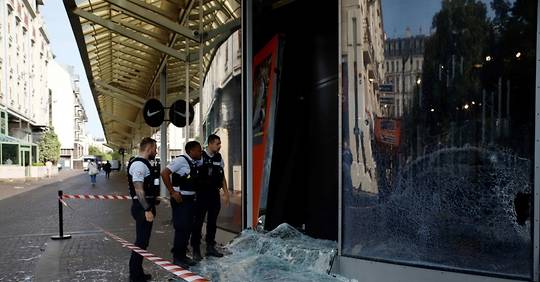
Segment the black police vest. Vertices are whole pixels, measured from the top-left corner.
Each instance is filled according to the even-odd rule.
[[[172,173],[172,185],[175,187],[180,187],[181,192],[182,191],[196,191],[197,186],[197,182],[199,174],[199,170],[196,166],[194,162],[192,162],[189,158],[184,155],[182,155],[178,157],[183,157],[188,163],[190,167],[190,174],[182,176],[176,172]]]
[[[128,180],[130,196],[135,198],[136,194],[135,189],[133,182],[133,178],[129,171],[131,166],[134,162],[139,161],[143,162],[148,168],[151,173],[147,176],[144,179],[143,185],[147,203],[151,206],[154,206],[156,198],[159,194],[159,190],[154,184],[154,180],[156,176],[152,173],[153,169],[151,165],[148,160],[143,158],[137,157],[132,159],[129,163],[127,168],[128,174]],[[136,198],[134,201],[138,201]]]
[[[221,165],[222,159],[221,155],[218,153],[214,154],[211,158],[204,150],[203,155],[203,164],[200,169],[200,178],[201,188],[209,188],[218,189],[222,187],[224,176],[224,171]]]

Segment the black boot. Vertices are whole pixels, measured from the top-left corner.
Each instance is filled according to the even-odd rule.
[[[206,251],[206,256],[223,257],[223,254],[218,251],[215,246],[216,245],[208,245]]]
[[[150,281],[152,276],[149,274],[144,274],[144,273],[141,275],[130,275],[130,282],[143,282]]]
[[[185,269],[189,269],[190,266],[194,266],[198,263],[186,256],[184,256],[179,258],[174,258],[173,263],[174,264],[181,267]]]
[[[202,256],[200,251],[200,247],[192,247],[193,251],[193,260],[197,261],[197,262],[202,260]]]

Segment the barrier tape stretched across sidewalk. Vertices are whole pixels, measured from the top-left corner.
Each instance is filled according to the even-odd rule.
[[[75,195],[63,194],[61,199],[79,199],[100,200],[125,200],[138,199],[138,197],[137,196],[133,197],[125,195]],[[170,198],[164,197],[157,197],[155,198],[168,200]],[[148,197],[146,198],[150,198],[152,197]]]
[[[169,261],[159,257],[145,250],[139,248],[133,244],[112,233],[111,233],[89,220],[88,222],[122,245],[122,247],[129,249],[139,254],[144,258],[164,269],[177,277],[189,282],[208,282],[209,280],[195,273],[173,264]],[[133,198],[129,196],[105,195],[63,195],[58,198],[60,203],[77,213],[75,209],[67,204],[64,199],[118,199],[124,200]],[[79,196],[86,196],[84,197],[77,197]],[[101,197],[95,197],[97,196],[103,196]],[[86,216],[82,215],[80,216],[84,217]],[[107,198],[112,197],[114,198]]]
[[[145,258],[175,275],[178,277],[190,282],[197,282],[210,281],[198,275],[173,264],[169,261],[161,258],[140,248],[109,232],[103,230],[103,232],[112,238],[120,243],[125,247],[133,251],[138,253]]]
[[[132,198],[131,196],[119,195],[71,195],[65,194],[61,197],[64,199],[83,199],[102,200],[131,200]]]

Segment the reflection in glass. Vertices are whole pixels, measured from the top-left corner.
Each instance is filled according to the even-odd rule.
[[[466,0],[412,1],[383,0],[379,1],[355,1],[343,3],[344,14],[342,51],[343,91],[342,165],[343,169],[343,251],[345,255],[456,269],[461,269],[525,277],[531,277],[531,203],[535,99],[536,1],[527,0],[505,1],[501,0],[483,1]]]
[[[207,117],[206,124],[207,135],[212,134],[217,134],[221,140],[221,148],[220,152],[225,163],[224,171],[230,195],[230,206],[222,205],[220,211],[217,222],[217,227],[234,232],[240,232],[242,227],[241,216],[241,187],[240,183],[241,175],[241,152],[240,95],[240,81],[239,77],[233,77],[225,87],[216,92],[214,96],[215,100],[210,109]]]

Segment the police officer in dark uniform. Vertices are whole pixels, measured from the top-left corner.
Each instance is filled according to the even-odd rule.
[[[202,151],[201,145],[195,141],[191,141],[186,144],[185,149],[186,153],[174,159],[167,167],[162,170],[161,174],[163,181],[171,196],[171,205],[173,212],[173,224],[175,231],[173,249],[172,248],[173,258],[173,263],[186,269],[197,264],[186,254],[190,235],[192,231],[194,217],[195,201],[197,186],[198,172]]]
[[[130,196],[137,198],[132,201],[131,213],[136,222],[136,239],[134,245],[142,249],[146,249],[149,243],[153,221],[156,214],[155,204],[159,191],[154,184],[155,177],[152,173],[152,167],[149,161],[154,159],[157,153],[157,145],[154,139],[147,137],[140,142],[139,155],[130,161],[128,167],[128,179]],[[144,273],[142,267],[143,257],[135,252],[132,252],[129,264],[130,281],[147,281],[151,279],[151,275]]]
[[[221,145],[220,137],[212,133],[208,138],[208,149],[202,153],[202,164],[199,177],[199,188],[197,191],[197,197],[195,219],[191,241],[194,259],[198,260],[202,259],[200,248],[201,235],[203,223],[207,215],[206,230],[206,256],[222,257],[224,255],[218,251],[215,246],[216,244],[215,240],[217,219],[221,206],[220,197],[220,189],[223,188],[226,207],[229,205],[229,195],[226,180],[224,174],[224,162],[219,152]]]

